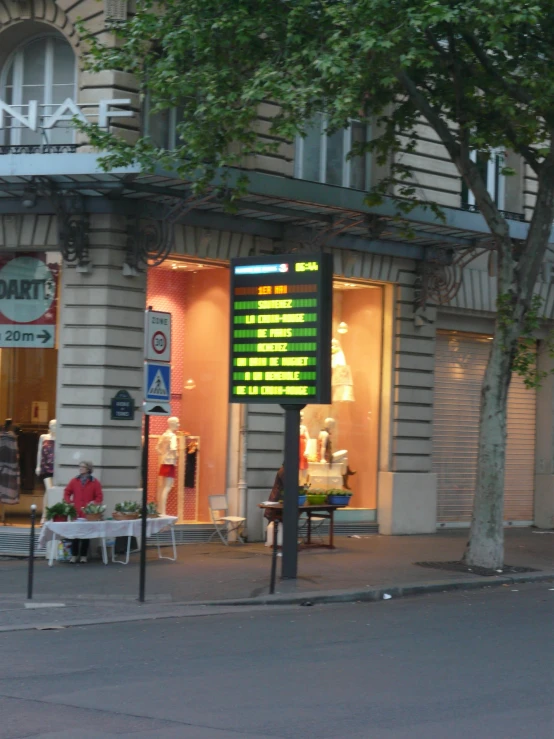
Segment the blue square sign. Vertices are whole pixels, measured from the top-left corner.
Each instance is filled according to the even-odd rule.
[[[146,402],[156,401],[160,403],[169,403],[171,396],[171,366],[166,364],[162,364],[151,362],[145,362],[145,389],[144,398]]]

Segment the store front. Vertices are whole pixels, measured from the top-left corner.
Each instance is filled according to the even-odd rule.
[[[227,264],[170,257],[164,264],[148,270],[147,307],[172,313],[172,387],[171,414],[179,420],[178,428],[165,417],[152,417],[149,444],[149,498],[163,506],[182,523],[201,523],[209,521],[208,496],[224,493],[231,485],[239,460],[233,458],[234,441],[240,434],[240,419],[228,403],[229,278]],[[304,408],[301,431],[302,455],[300,477],[302,481],[310,480],[313,487],[347,485],[352,492],[351,509],[364,519],[374,521],[377,504],[377,484],[382,361],[383,287],[363,281],[334,280],[333,289],[332,402],[328,405],[309,405]],[[250,460],[263,457],[262,464],[275,474],[282,461],[283,437],[269,430],[260,436],[259,449],[249,449]],[[166,462],[175,463],[175,478],[167,477]],[[260,510],[255,510],[252,515],[262,518]],[[276,412],[269,406],[268,417]],[[244,500],[237,505],[247,507]]]
[[[58,254],[47,252],[28,253],[0,257],[0,424],[16,438],[17,476],[7,475],[1,482],[0,522],[16,524],[27,521],[31,504],[36,504],[40,515],[43,511],[45,490],[52,485],[55,442],[54,420],[56,412],[58,344],[57,345],[58,295],[60,259]],[[8,438],[6,445],[11,446]]]
[[[481,389],[490,349],[490,336],[453,331],[439,331],[437,335],[433,431],[433,468],[438,480],[438,523],[443,526],[468,525],[471,517],[477,469],[479,418]],[[533,520],[536,420],[536,390],[526,388],[521,376],[513,374],[508,395],[504,520],[509,522],[529,525]]]

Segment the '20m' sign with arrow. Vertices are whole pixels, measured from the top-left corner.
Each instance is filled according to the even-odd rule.
[[[42,254],[25,254],[0,261],[0,347],[45,348],[55,347],[55,340],[59,268],[58,264],[47,264]]]

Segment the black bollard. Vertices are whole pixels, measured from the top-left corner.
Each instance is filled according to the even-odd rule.
[[[31,507],[31,527],[30,532],[29,553],[28,576],[27,599],[31,600],[33,596],[33,579],[34,561],[35,539],[35,529],[36,507],[34,503]]]
[[[274,594],[275,590],[276,570],[276,565],[278,545],[278,532],[279,522],[276,518],[273,522],[273,538],[272,561],[271,567],[270,586],[269,594]]]

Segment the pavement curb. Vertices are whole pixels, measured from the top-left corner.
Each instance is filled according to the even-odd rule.
[[[531,582],[554,581],[554,572],[531,573],[500,577],[475,577],[475,579],[442,580],[431,582],[420,582],[360,590],[306,591],[293,594],[280,594],[260,596],[252,598],[225,600],[217,600],[196,602],[196,605],[208,606],[297,605],[301,605],[308,601],[313,604],[338,603],[361,601],[381,601],[386,593],[394,598],[420,594],[458,590],[466,590]],[[192,602],[183,602],[178,604],[192,606]]]

